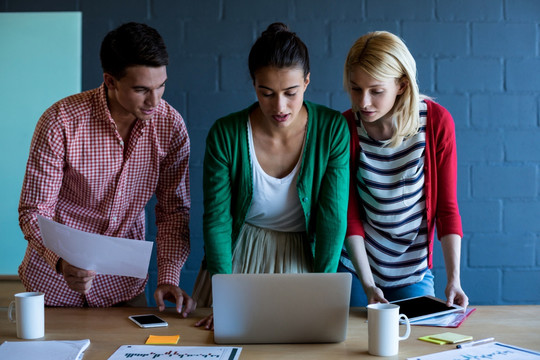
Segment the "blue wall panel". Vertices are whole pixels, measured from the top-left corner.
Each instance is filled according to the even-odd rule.
[[[3,0],[0,11],[82,11],[83,35],[83,90],[99,86],[102,78],[98,57],[99,44],[106,32],[128,20],[148,22],[163,34],[170,51],[169,79],[164,97],[185,117],[192,142],[192,253],[182,274],[181,285],[190,292],[202,257],[202,158],[207,130],[217,118],[251,104],[254,97],[247,69],[247,56],[252,42],[269,23],[278,20],[290,25],[308,45],[312,59],[312,81],[306,97],[344,111],[350,104],[342,88],[342,67],[347,51],[354,40],[369,30],[389,30],[403,37],[416,58],[421,89],[451,111],[455,119],[459,163],[458,194],[465,232],[462,249],[462,282],[473,304],[497,304],[540,303],[540,197],[539,193],[540,159],[540,1],[534,0],[299,0],[264,2],[244,0],[167,1],[161,0],[114,1],[90,0],[44,2],[37,0]],[[445,281],[444,262],[438,244],[435,249],[436,295],[443,297]],[[155,226],[149,216],[148,239],[155,237]],[[152,216],[152,205],[147,212]]]

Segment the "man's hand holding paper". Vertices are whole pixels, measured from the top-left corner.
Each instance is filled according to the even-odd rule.
[[[70,264],[66,261],[61,258],[59,261],[58,270],[64,277],[68,286],[73,290],[77,292],[82,294],[86,294],[90,289],[94,278],[96,274],[95,271],[89,270],[85,270],[74,266]]]

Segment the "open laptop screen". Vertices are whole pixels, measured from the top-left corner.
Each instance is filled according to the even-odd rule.
[[[271,343],[295,343],[342,342],[346,337],[352,277],[350,273],[305,273],[301,274],[242,274],[214,275],[212,279],[213,284],[214,338],[216,343],[224,344]]]

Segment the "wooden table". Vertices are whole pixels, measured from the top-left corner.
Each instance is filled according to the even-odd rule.
[[[199,309],[187,319],[182,319],[171,308],[160,314],[169,324],[168,328],[140,329],[127,318],[131,314],[158,313],[156,308],[123,308],[117,307],[101,309],[79,308],[46,308],[46,336],[43,340],[71,340],[90,339],[91,344],[84,356],[84,360],[106,359],[122,345],[135,344],[139,345],[144,343],[149,335],[182,335],[177,346],[216,346],[213,341],[213,333],[193,326],[196,320],[209,313],[209,309]],[[472,336],[476,339],[495,337],[496,341],[540,351],[540,304],[529,306],[478,306],[476,311],[457,329],[431,327],[413,326],[410,339],[400,342],[400,351],[398,356],[384,359],[399,359],[453,349],[453,345],[438,345],[416,340],[421,336],[447,331],[452,331]],[[352,308],[350,314],[347,341],[335,344],[295,344],[243,345],[240,359],[367,359],[382,359],[368,354],[366,312],[364,308]],[[7,340],[17,342],[15,325],[8,322],[6,308],[0,308],[0,344]]]

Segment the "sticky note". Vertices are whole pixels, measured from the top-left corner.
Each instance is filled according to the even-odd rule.
[[[162,344],[177,344],[178,341],[181,335],[163,336],[150,335],[147,340],[145,344],[155,344],[153,345]]]
[[[459,334],[451,332],[444,332],[446,333],[442,333],[428,336],[432,339],[443,341],[453,344],[461,342],[466,341],[472,340],[474,338],[472,336]]]
[[[429,336],[418,337],[419,341],[420,340],[429,342],[441,345],[447,344],[447,342],[445,341],[433,339]]]

